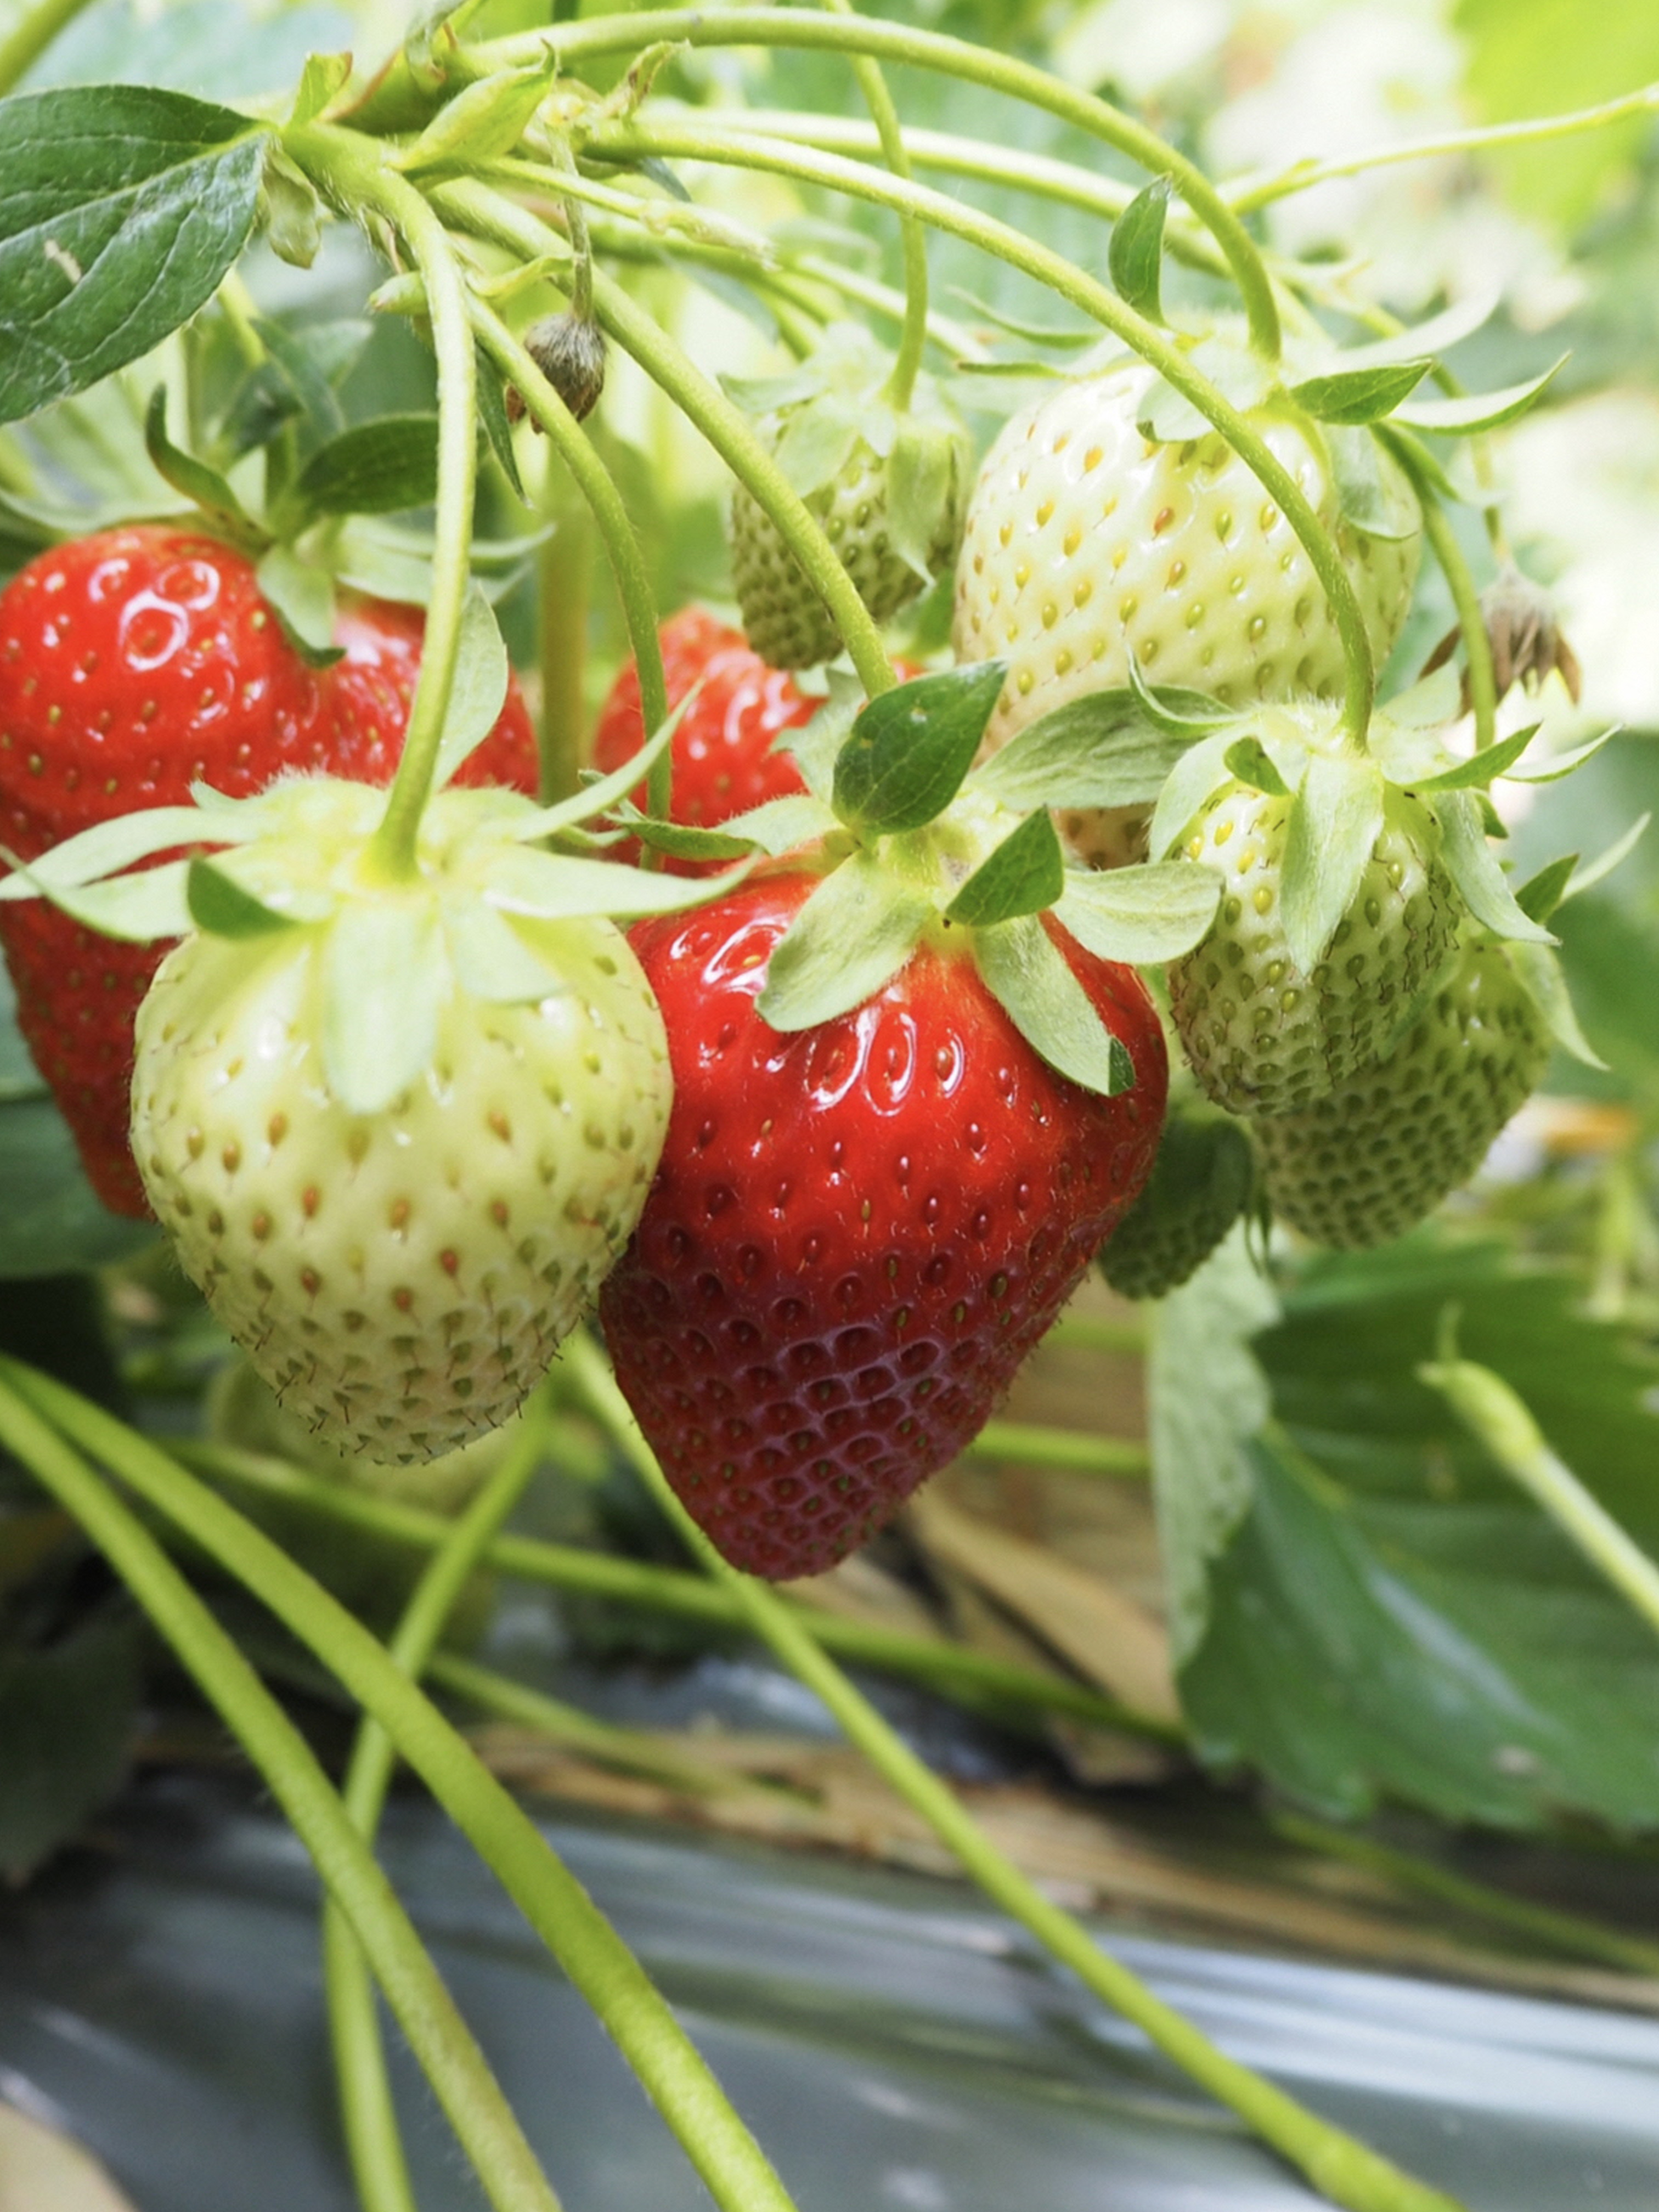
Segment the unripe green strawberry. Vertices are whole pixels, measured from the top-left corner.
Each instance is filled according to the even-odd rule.
[[[1449,951],[1462,907],[1438,854],[1441,832],[1422,801],[1390,785],[1385,793],[1382,829],[1322,957],[1304,974],[1287,941],[1282,892],[1291,798],[1231,780],[1200,809],[1179,843],[1182,854],[1220,872],[1224,886],[1215,923],[1201,944],[1168,969],[1172,1014],[1194,1073],[1211,1098],[1234,1114],[1283,1115],[1308,1107],[1377,1056],[1404,1011]]]
[[[862,333],[837,329],[816,359],[794,377],[750,388],[755,398],[776,399],[757,421],[757,434],[822,528],[875,623],[886,623],[951,566],[960,543],[971,459],[965,431],[927,379],[919,379],[910,404],[901,410],[886,396],[887,363]],[[733,583],[749,643],[770,666],[788,669],[812,666],[837,654],[843,642],[829,610],[768,515],[745,486],[737,486],[729,521]]]
[[[1151,1176],[1140,1195],[1102,1248],[1097,1262],[1107,1283],[1121,1296],[1135,1299],[1162,1298],[1186,1281],[1223,1240],[1250,1200],[1255,1165],[1249,1138],[1237,1122],[1218,1116],[1173,1111],[1165,1125]]]
[[[330,1444],[376,1461],[405,1463],[432,1459],[508,1418],[538,1379],[632,1231],[659,1153],[672,1095],[666,1041],[654,1000],[622,931],[592,908],[616,893],[623,911],[657,910],[685,890],[633,872],[530,850],[542,819],[530,802],[497,792],[441,792],[422,817],[420,878],[386,886],[361,865],[385,799],[367,787],[318,780],[279,787],[253,803],[273,832],[216,862],[235,889],[220,898],[282,901],[305,919],[248,933],[188,935],[164,961],[137,1016],[131,1140],[149,1197],[188,1273],[283,1405]]]
[[[1550,1056],[1552,1038],[1542,1013],[1505,948],[1480,933],[1468,943],[1435,989],[1429,1005],[1387,1058],[1352,1075],[1328,1097],[1305,1112],[1256,1122],[1266,1189],[1276,1214],[1318,1243],[1341,1249],[1364,1248],[1404,1234],[1475,1171],[1496,1136],[1539,1082]]]
[[[1127,684],[1131,654],[1151,684],[1199,690],[1237,708],[1296,694],[1339,696],[1344,684],[1344,657],[1324,592],[1300,543],[1265,489],[1219,434],[1153,443],[1139,428],[1156,378],[1138,360],[1061,386],[1009,421],[991,449],[971,497],[957,568],[953,641],[959,659],[1006,659],[1009,678],[987,735],[990,750],[1079,696]],[[1342,517],[1324,432],[1282,393],[1250,412],[1253,424],[1331,531],[1356,587],[1378,666],[1388,658],[1408,611],[1419,552],[1416,502],[1397,465],[1379,451],[1377,466],[1399,538],[1367,535]],[[1086,858],[1115,865],[1124,854],[1093,810],[1061,817],[1061,827]]]

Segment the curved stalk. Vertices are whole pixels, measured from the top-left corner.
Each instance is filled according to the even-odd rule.
[[[1096,319],[1157,370],[1217,428],[1272,495],[1302,545],[1327,595],[1346,658],[1345,726],[1355,743],[1363,745],[1375,688],[1374,661],[1358,596],[1329,533],[1293,477],[1242,413],[1222,397],[1168,334],[1130,309],[1115,293],[1060,255],[1008,225],[930,188],[883,174],[864,165],[747,133],[708,131],[688,125],[629,125],[595,131],[589,142],[593,149],[635,157],[652,155],[732,164],[811,180],[881,205],[914,208],[927,222],[1024,270]]]
[[[476,477],[477,421],[475,358],[465,280],[442,225],[422,194],[389,166],[384,151],[356,134],[319,124],[292,128],[283,135],[284,148],[320,191],[354,216],[372,212],[390,224],[408,246],[425,284],[438,367],[438,463],[432,594],[428,608],[420,669],[398,767],[372,851],[390,881],[414,877],[419,824],[434,775],[453,685],[470,568]]]
[[[0,1378],[0,1437],[101,1551],[254,1765],[308,1852],[328,1892],[362,1944],[393,2013],[497,2212],[558,2212],[557,2203],[513,2112],[389,1882],[350,1820],[311,1749],[232,1639],[135,1514],[24,1399],[31,1372],[8,1360]]]
[[[51,44],[90,3],[90,0],[40,0],[0,42],[0,98],[9,94]]]
[[[1265,264],[1243,222],[1200,167],[1152,131],[1099,98],[1066,85],[1036,65],[939,33],[860,16],[812,16],[794,9],[713,9],[653,10],[599,18],[479,44],[464,58],[467,70],[479,75],[536,60],[550,50],[566,71],[586,58],[635,52],[658,40],[697,46],[755,46],[843,52],[927,70],[973,83],[1048,112],[1124,154],[1152,175],[1171,175],[1176,191],[1216,241],[1243,299],[1253,344],[1269,361],[1278,360],[1280,342],[1277,306]],[[398,128],[421,113],[431,97],[416,87],[405,65],[390,71],[361,106],[355,119],[369,128]]]
[[[595,270],[595,313],[602,328],[635,359],[697,427],[766,512],[827,605],[869,697],[891,688],[896,679],[878,629],[820,526],[786,479],[745,416],[620,286]],[[518,252],[538,256],[550,234],[537,217],[485,185],[446,184],[434,197],[447,220]]]
[[[9,1358],[0,1358],[0,1378],[64,1436],[106,1465],[119,1480],[264,1604],[390,1733],[400,1754],[472,1844],[611,2035],[723,2212],[795,2212],[781,2180],[645,1971],[517,1802],[486,1770],[458,1732],[361,1624],[264,1534],[152,1443],[64,1386]]]
[[[334,2045],[344,2133],[362,2212],[415,2212],[380,2027],[369,1960],[343,1910],[331,1899],[325,1902],[322,1933],[325,1994]],[[415,1680],[425,1674],[463,1589],[543,1460],[547,1431],[538,1401],[526,1408],[523,1433],[428,1561],[387,1647],[392,1657]],[[379,1723],[365,1719],[359,1730],[342,1789],[343,1808],[367,1844],[372,1844],[397,1762],[393,1741]]]
[[[1422,509],[1425,532],[1450,590],[1467,659],[1470,704],[1474,714],[1476,750],[1487,750],[1496,739],[1497,689],[1492,648],[1479,593],[1464,553],[1441,503],[1431,487],[1414,476],[1413,480]]]
[[[742,1607],[754,1628],[790,1671],[826,1705],[844,1732],[899,1796],[923,1817],[985,1893],[1099,1997],[1136,2027],[1183,2072],[1233,2112],[1327,2196],[1352,2212],[1459,2212],[1453,2200],[1412,2179],[1227,2055],[1100,1947],[1080,1923],[1050,1900],[991,1842],[953,1792],[917,1757],[812,1639],[769,1587],[729,1565],[686,1513],[639,1430],[596,1345],[580,1335],[572,1338],[566,1361],[592,1407],[635,1467],[694,1555]]]

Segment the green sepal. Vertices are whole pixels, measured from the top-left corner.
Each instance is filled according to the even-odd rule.
[[[623,833],[635,836],[645,847],[673,858],[696,861],[738,859],[755,851],[757,840],[732,834],[724,830],[677,823],[643,813],[633,801],[623,801],[613,809],[611,817],[618,827],[606,840],[584,830],[570,829],[561,834],[565,840],[592,840],[596,844],[618,841]]]
[[[457,984],[469,995],[487,1004],[533,1004],[568,992],[569,983],[539,957],[512,921],[497,908],[474,896],[446,902],[441,917],[448,955]]]
[[[987,927],[1044,910],[1060,898],[1066,884],[1066,869],[1059,839],[1047,811],[1031,812],[966,879],[944,913],[947,922],[971,927]]]
[[[1405,469],[1413,483],[1427,488],[1445,503],[1462,506],[1487,503],[1467,485],[1459,483],[1437,455],[1416,433],[1402,427],[1397,419],[1376,425],[1366,434],[1376,438]]]
[[[158,853],[208,837],[212,842],[227,842],[239,834],[204,823],[196,807],[168,806],[116,817],[76,834],[24,866],[3,854],[7,865],[19,871],[0,881],[0,902],[52,896],[56,890],[74,888],[113,874]],[[246,829],[240,836],[258,834]]]
[[[557,69],[557,55],[548,50],[536,62],[520,69],[501,70],[467,86],[440,109],[413,144],[392,156],[404,172],[459,170],[470,173],[480,164],[513,152],[546,95]]]
[[[909,959],[934,913],[931,901],[890,875],[872,854],[860,850],[819,883],[774,949],[756,1009],[771,1027],[784,1033],[810,1029],[849,1012],[883,988]]]
[[[1547,925],[1565,896],[1578,860],[1578,854],[1573,854],[1559,857],[1535,873],[1516,893],[1516,902],[1524,914],[1541,926]]]
[[[332,636],[336,605],[334,578],[329,571],[301,560],[290,545],[281,542],[271,545],[258,561],[256,574],[259,587],[294,648],[314,668],[328,667],[343,657],[343,649],[334,646]]]
[[[772,455],[793,489],[805,499],[833,482],[850,459],[862,433],[857,416],[838,395],[824,394],[790,412]]]
[[[1164,230],[1175,180],[1167,173],[1155,179],[1138,193],[1112,226],[1109,246],[1109,271],[1113,286],[1128,307],[1149,320],[1160,325],[1164,319],[1161,299],[1161,279]]]
[[[1229,732],[1223,729],[1187,747],[1175,762],[1159,793],[1149,827],[1149,852],[1154,859],[1164,858],[1199,811],[1233,777],[1225,757],[1235,740]]]
[[[312,453],[283,501],[284,529],[292,532],[325,515],[394,514],[431,505],[436,497],[438,424],[435,414],[413,413],[382,416],[352,425]]]
[[[1139,965],[1178,959],[1202,941],[1213,922],[1222,890],[1222,878],[1215,869],[1186,861],[1148,863],[1100,872],[1069,871],[1064,892],[1054,907],[1054,917],[1087,950],[1102,958]]]
[[[1245,736],[1228,745],[1224,757],[1229,769],[1238,781],[1263,793],[1274,796],[1289,796],[1289,787],[1258,737]]]
[[[824,672],[828,693],[805,723],[781,732],[770,750],[787,752],[793,757],[809,792],[828,805],[832,802],[836,762],[866,698],[861,684],[849,671],[831,667]]]
[[[503,825],[505,834],[520,842],[537,842],[586,822],[603,817],[629,796],[640,782],[648,780],[648,771],[658,757],[672,744],[675,732],[701,693],[701,683],[672,708],[664,721],[639,750],[606,775],[589,781],[574,795],[549,807],[529,806],[516,818]]]
[[[1418,386],[1433,364],[1430,359],[1419,357],[1395,363],[1342,368],[1304,380],[1290,387],[1289,397],[1318,421],[1343,426],[1361,427],[1392,415]]]
[[[313,264],[321,245],[323,209],[321,201],[307,179],[289,158],[275,139],[267,147],[261,183],[261,215],[265,240],[276,258],[291,266],[307,270]]]
[[[349,81],[353,63],[349,52],[312,53],[307,56],[290,120],[295,125],[306,125],[319,118]]]
[[[1581,1028],[1559,959],[1548,945],[1518,944],[1509,946],[1509,956],[1534,1000],[1555,1042],[1579,1063],[1599,1072],[1607,1072],[1607,1063],[1591,1048]]]
[[[434,770],[434,789],[443,788],[495,726],[505,706],[511,679],[507,654],[493,609],[476,582],[469,580],[463,603],[457,656]]]
[[[484,902],[503,912],[545,921],[602,917],[623,921],[694,908],[719,897],[737,886],[749,872],[749,860],[717,875],[692,878],[631,867],[614,861],[508,847],[492,854],[489,878],[481,888]]]
[[[1208,337],[1194,348],[1189,357],[1194,368],[1201,372],[1225,400],[1239,410],[1247,412],[1267,399],[1274,381],[1274,372],[1247,346],[1226,336]],[[1213,423],[1191,401],[1160,376],[1148,389],[1136,422],[1143,435],[1157,443],[1185,443],[1216,434]]]
[[[1566,899],[1575,898],[1595,887],[1619,867],[1639,842],[1652,821],[1651,812],[1644,812],[1603,852],[1584,866],[1572,877],[1563,896]]]
[[[785,793],[732,818],[713,834],[732,842],[737,851],[757,848],[774,857],[813,842],[840,830],[841,823],[831,808],[810,793]]]
[[[1176,763],[1188,750],[1192,736],[1173,736],[1152,726],[1133,692],[1122,689],[1084,695],[1029,725],[986,763],[973,771],[969,787],[1018,812],[1035,806],[1133,805],[1155,801]]]
[[[888,460],[886,483],[888,537],[892,550],[924,583],[932,583],[934,571],[931,560],[954,497],[957,481],[965,464],[962,436],[949,425],[906,417],[900,422]]]
[[[1406,403],[1396,410],[1393,419],[1412,429],[1443,435],[1464,435],[1492,429],[1517,420],[1535,404],[1570,357],[1565,354],[1540,375],[1492,392]]]
[[[499,370],[480,346],[476,348],[476,384],[479,419],[493,454],[520,504],[529,504],[520,469],[506,404],[504,383]]]
[[[1373,761],[1356,756],[1315,754],[1310,763],[1287,825],[1281,896],[1281,921],[1291,956],[1304,974],[1309,975],[1322,957],[1340,922],[1352,906],[1383,823],[1383,778]]]
[[[199,931],[233,940],[264,936],[295,926],[296,917],[276,911],[253,895],[211,861],[197,855],[186,862],[186,900],[191,920]]]
[[[1347,368],[1389,366],[1426,357],[1431,361],[1485,325],[1501,301],[1502,292],[1495,289],[1449,307],[1413,327],[1404,329],[1393,336],[1343,349],[1337,357],[1339,366]]]
[[[1133,1062],[1126,1046],[1108,1030],[1083,988],[1036,916],[1027,916],[973,933],[973,956],[984,983],[1032,1048],[1056,1072],[1100,1096],[1115,1096],[1130,1088],[1136,1079]]]
[[[349,1113],[366,1115],[380,1112],[422,1075],[434,1056],[441,1006],[453,985],[435,908],[428,898],[420,896],[349,902],[339,909],[324,940],[323,1069],[333,1095]]]
[[[842,823],[861,834],[879,836],[921,828],[935,818],[957,793],[968,773],[1002,689],[1006,664],[992,660],[926,676],[882,694],[862,709],[836,763],[832,805]]]
[[[1235,717],[1235,712],[1208,695],[1177,687],[1156,687],[1147,684],[1136,656],[1131,652],[1128,657],[1129,690],[1150,725],[1164,734],[1194,739],[1219,727]]]
[[[33,882],[38,893],[56,908],[96,933],[127,942],[143,943],[186,934],[191,926],[185,890],[187,863],[180,860],[155,868],[78,885],[49,884],[34,877],[24,863],[3,854],[18,874]]]
[[[1510,780],[1530,785],[1542,785],[1564,780],[1592,758],[1618,733],[1618,725],[1606,730],[1565,753],[1550,757],[1525,772],[1514,774]]]
[[[1438,774],[1416,781],[1413,787],[1421,794],[1483,787],[1506,773],[1527,749],[1540,726],[1535,723]]]
[[[970,310],[975,323],[985,323],[1030,343],[1066,350],[1099,346],[1102,338],[1099,325],[1060,325],[1036,322],[1018,316],[957,284],[947,288],[951,297]],[[975,362],[958,362],[957,368],[988,368],[994,365]]]
[[[1497,936],[1505,939],[1549,945],[1556,941],[1551,933],[1521,908],[1488,843],[1479,795],[1465,790],[1439,794],[1431,803],[1442,827],[1443,862],[1471,913]]]
[[[1417,536],[1422,526],[1416,500],[1391,497],[1382,471],[1379,441],[1372,429],[1328,424],[1323,428],[1339,507],[1345,520],[1364,535],[1396,543]]]
[[[243,551],[256,556],[271,544],[270,534],[250,519],[228,480],[217,471],[173,445],[166,428],[167,396],[165,386],[155,386],[145,411],[144,441],[151,465],[165,482],[198,507],[216,532]]]

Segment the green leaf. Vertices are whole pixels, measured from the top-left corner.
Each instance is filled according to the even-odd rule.
[[[1286,1290],[1283,1322],[1243,1344],[1272,1388],[1274,1419],[1245,1443],[1245,1510],[1200,1569],[1200,1642],[1188,1644],[1176,1609],[1182,1705],[1207,1762],[1259,1768],[1289,1796],[1353,1818],[1387,1798],[1507,1829],[1554,1822],[1573,1810],[1621,1827],[1659,1822],[1652,1718],[1659,1705],[1659,1645],[1535,1506],[1498,1472],[1416,1370],[1433,1352],[1444,1307],[1459,1305],[1462,1350],[1520,1389],[1546,1434],[1584,1474],[1602,1504],[1650,1552],[1659,1540],[1659,1496],[1652,1480],[1659,1424],[1643,1402],[1653,1370],[1626,1355],[1617,1331],[1585,1319],[1577,1279],[1510,1269],[1501,1251],[1417,1238],[1383,1251],[1313,1263]],[[1153,1380],[1155,1469],[1160,1417],[1232,1414],[1238,1389],[1222,1370],[1226,1340],[1214,1321]],[[1191,1453],[1164,1455],[1171,1482],[1190,1480]]]
[[[815,1027],[852,1011],[884,988],[905,966],[934,913],[931,902],[891,876],[870,854],[860,850],[818,884],[773,951],[757,1010],[775,1030],[788,1033]]]
[[[332,436],[343,430],[345,419],[331,373],[339,368],[324,343],[328,332],[307,330],[303,337],[273,319],[261,318],[255,327],[270,358],[268,364],[298,403],[299,409],[321,436]],[[356,335],[359,349],[368,333],[366,325],[348,321],[334,326],[336,331]]]
[[[1352,905],[1383,823],[1383,780],[1374,762],[1352,756],[1313,755],[1287,828],[1281,904],[1282,922],[1291,957],[1305,976],[1324,956],[1337,927]]]
[[[774,857],[815,842],[837,830],[841,825],[831,807],[809,793],[785,794],[729,819],[719,833],[730,841],[739,841],[738,849],[755,847]]]
[[[452,988],[452,975],[436,913],[428,898],[385,896],[343,905],[328,931],[324,957],[323,1071],[336,1098],[349,1113],[368,1115],[386,1109],[426,1071],[435,1050],[441,1010]]]
[[[314,667],[325,667],[341,659],[343,651],[332,643],[336,605],[334,580],[329,570],[302,560],[289,544],[280,542],[270,547],[258,562],[256,573],[261,592],[275,613],[289,641]]]
[[[316,120],[349,82],[352,69],[352,56],[346,52],[320,54],[313,52],[307,57],[291,118],[293,124],[303,125]]]
[[[1487,841],[1479,799],[1468,791],[1455,791],[1439,795],[1433,802],[1443,831],[1443,858],[1454,881],[1474,916],[1500,938],[1547,945],[1556,942],[1549,931],[1528,917],[1519,905]]]
[[[0,422],[15,420],[89,386],[150,350],[205,304],[246,242],[256,215],[266,132],[243,116],[176,94],[133,87],[94,87],[14,96],[0,105]]]
[[[550,51],[536,62],[519,69],[502,70],[470,84],[445,103],[413,144],[397,156],[400,167],[410,173],[454,170],[470,173],[482,164],[512,152],[546,95],[557,67],[556,57]]]
[[[1420,793],[1483,787],[1507,772],[1531,743],[1540,726],[1534,723],[1437,775],[1416,780],[1412,787]]]
[[[70,1839],[118,1789],[129,1765],[143,1685],[143,1638],[139,1622],[125,1602],[105,1605],[51,1642],[40,1645],[15,1644],[0,1652],[0,1762],[7,1780],[0,1796],[0,1879],[18,1885],[60,1844]]]
[[[522,480],[507,410],[503,380],[493,361],[479,348],[475,348],[477,383],[479,417],[495,459],[519,501],[528,505],[528,498]]]
[[[205,933],[230,939],[245,939],[266,935],[294,926],[295,918],[270,908],[210,861],[198,857],[187,862],[186,896],[190,915],[196,927]]]
[[[1190,735],[1173,736],[1152,726],[1133,692],[1125,689],[1087,694],[1030,723],[988,761],[973,771],[969,786],[1016,811],[1036,806],[1128,805],[1152,803],[1192,741]]]
[[[324,515],[390,514],[431,505],[436,493],[438,425],[436,415],[419,413],[382,416],[350,427],[318,449],[307,462],[288,496],[298,516],[307,521]]]
[[[1032,915],[975,932],[972,940],[974,957],[984,982],[1029,1044],[1056,1072],[1100,1096],[1115,1096],[1133,1086],[1136,1074],[1127,1048],[1109,1030],[1040,920]]]
[[[1224,756],[1227,768],[1238,781],[1266,794],[1287,797],[1289,788],[1258,738],[1244,737],[1229,745]]]
[[[968,773],[1003,684],[1006,665],[994,660],[926,676],[887,691],[863,708],[836,762],[833,797],[834,810],[844,824],[865,835],[881,835],[921,828],[935,818],[955,796]]]
[[[158,385],[152,392],[146,413],[144,430],[146,448],[152,465],[168,484],[194,503],[224,537],[245,551],[258,555],[270,544],[270,534],[250,519],[227,479],[217,471],[174,446],[167,436],[166,423],[167,394],[164,386]]]
[[[1174,184],[1171,175],[1158,177],[1139,191],[1113,225],[1109,246],[1109,271],[1113,286],[1128,306],[1152,322],[1162,323],[1161,281],[1164,229]]]
[[[442,788],[493,729],[505,706],[510,679],[509,660],[494,611],[477,582],[469,582],[463,604],[460,635],[453,683],[438,750],[434,781],[435,788]]]
[[[1060,898],[1066,883],[1066,869],[1058,836],[1046,810],[1030,813],[965,881],[944,913],[946,921],[969,927],[988,927],[1044,910]]]
[[[287,157],[274,140],[268,147],[262,179],[261,218],[266,241],[277,258],[289,265],[305,270],[313,266],[321,246],[323,209],[321,201],[306,177]]]
[[[1223,885],[1218,871],[1182,860],[1129,866],[1096,872],[1069,872],[1065,893],[1054,907],[1054,916],[1085,948],[1104,959],[1145,965],[1179,958],[1201,941],[1213,922]]]
[[[1319,421],[1346,426],[1364,426],[1391,415],[1419,385],[1433,363],[1425,357],[1395,363],[1344,368],[1304,380],[1290,387],[1290,397]]]
[[[1461,435],[1492,428],[1512,422],[1530,410],[1569,358],[1564,355],[1538,376],[1492,392],[1449,398],[1409,402],[1396,410],[1394,419],[1410,428],[1444,435]]]

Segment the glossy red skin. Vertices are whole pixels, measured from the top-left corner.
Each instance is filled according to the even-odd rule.
[[[669,705],[676,706],[701,679],[704,688],[671,742],[673,772],[672,820],[710,828],[771,799],[800,792],[805,787],[792,754],[771,750],[780,734],[808,720],[820,701],[799,690],[788,673],[772,669],[750,647],[742,632],[722,623],[705,611],[690,607],[672,617],[659,631]],[[594,740],[593,764],[604,774],[621,767],[645,742],[636,664],[630,660],[616,680],[600,715]],[[696,877],[713,872],[726,863],[668,859],[666,872]],[[637,859],[637,845],[618,848],[618,858]],[[642,806],[646,793],[642,784],[635,797]]]
[[[600,1316],[619,1382],[678,1495],[731,1562],[773,1580],[823,1572],[879,1528],[921,1481],[954,1457],[978,1431],[1149,1174],[1164,1118],[1168,1068],[1158,1017],[1134,971],[1098,960],[1056,930],[1054,939],[1135,1065],[1135,1086],[1108,1101],[1053,1073],[1019,1036],[963,953],[921,950],[896,981],[853,1013],[793,1036],[774,1032],[754,1011],[771,951],[813,884],[793,871],[764,876],[699,911],[640,923],[629,935],[665,1013],[677,1090],[665,1152],[634,1240],[600,1293]]]
[[[228,796],[249,796],[283,772],[326,770],[385,783],[396,763],[415,680],[423,618],[419,611],[347,600],[337,629],[347,657],[331,670],[314,671],[287,641],[246,557],[199,532],[140,525],[70,543],[37,557],[0,593],[0,843],[27,860],[99,820],[188,799],[191,783],[202,779]],[[140,1218],[149,1212],[126,1141],[134,1018],[167,945],[122,944],[88,931],[40,901],[0,907],[0,939],[17,993],[19,1025],[75,1136],[91,1182],[106,1206]],[[458,780],[538,787],[534,733],[515,684],[499,724]]]

